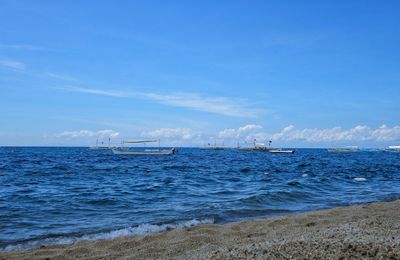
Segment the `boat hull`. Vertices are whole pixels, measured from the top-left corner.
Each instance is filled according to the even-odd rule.
[[[111,150],[114,148],[108,147],[91,147],[88,149],[93,150]]]
[[[124,150],[116,149],[112,149],[112,151],[114,154],[123,155],[168,155],[176,153],[174,148],[171,149],[167,150],[160,150],[142,151]]]
[[[328,149],[328,152],[344,153],[359,152],[359,150],[357,149]]]
[[[270,153],[281,154],[291,154],[295,153],[295,150],[269,150]]]

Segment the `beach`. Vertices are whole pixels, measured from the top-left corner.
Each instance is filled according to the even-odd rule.
[[[399,201],[374,203],[330,209],[250,221],[231,223],[222,225],[210,224],[135,237],[123,237],[111,240],[81,241],[71,245],[53,245],[21,251],[0,252],[0,259],[128,259],[159,259],[163,258],[186,259],[292,259],[306,258],[311,259],[400,259],[400,199]]]

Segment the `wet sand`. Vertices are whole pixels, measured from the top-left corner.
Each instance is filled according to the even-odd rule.
[[[136,237],[127,237],[110,240],[90,241],[81,241],[72,245],[56,245],[22,251],[4,252],[0,253],[0,259],[117,259],[153,259],[157,258],[194,259],[348,259],[400,259],[400,200],[396,201],[377,203],[310,212],[302,214],[221,225],[205,225]]]

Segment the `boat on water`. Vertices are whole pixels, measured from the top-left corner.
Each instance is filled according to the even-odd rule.
[[[256,139],[254,139],[253,146],[254,147],[240,147],[239,142],[236,149],[242,151],[256,151],[267,152],[271,150],[272,148],[270,147],[272,142],[273,141],[269,141],[268,147],[265,143],[258,143],[257,144]]]
[[[285,149],[271,149],[267,152],[272,153],[288,154],[292,154],[295,153],[295,150]]]
[[[349,147],[339,148],[332,148],[328,149],[328,152],[340,152],[338,153],[343,152],[358,152],[361,150],[356,146],[347,146]]]
[[[215,141],[214,146],[211,146],[211,145],[209,142],[208,145],[200,148],[202,150],[225,150],[224,144],[222,142],[222,146],[217,146],[217,144]]]
[[[115,154],[122,155],[168,155],[173,154],[177,151],[176,150],[175,148],[165,149],[161,149],[159,140],[141,140],[137,141],[123,141],[122,144],[143,144],[144,148],[121,147],[112,148],[112,152]],[[149,143],[156,143],[154,142],[158,142],[158,148],[154,148],[152,147],[148,148],[145,146]]]
[[[203,150],[225,150],[225,148],[223,147],[204,147],[199,149]]]
[[[386,148],[382,150],[385,152],[389,152],[400,153],[400,146],[389,146]]]
[[[89,149],[94,150],[111,150],[115,147],[111,147],[111,141],[109,137],[108,142],[108,146],[99,146],[99,141],[100,140],[96,139],[96,145],[91,147],[89,147]],[[101,142],[101,144],[104,144],[104,142]]]

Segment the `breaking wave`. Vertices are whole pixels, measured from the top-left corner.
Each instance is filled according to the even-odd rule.
[[[144,235],[150,233],[157,233],[171,230],[191,227],[204,224],[212,224],[216,221],[212,218],[206,218],[204,219],[194,219],[190,220],[164,224],[143,224],[136,226],[114,230],[108,232],[104,232],[92,234],[73,236],[66,236],[52,237],[19,242],[0,248],[0,251],[6,251],[27,249],[37,247],[50,245],[57,244],[72,244],[79,241],[84,240],[88,240],[92,241],[97,240],[103,240],[114,239],[120,237],[137,236]]]

